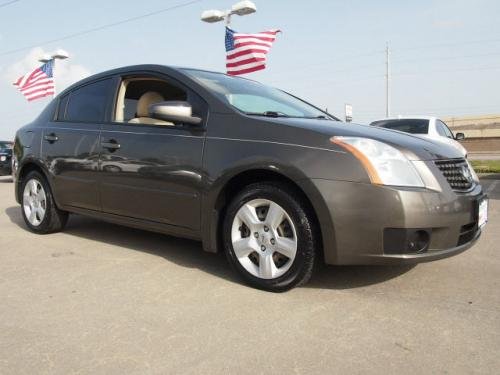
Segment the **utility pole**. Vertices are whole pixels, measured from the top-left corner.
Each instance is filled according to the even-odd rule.
[[[385,74],[386,82],[386,117],[390,117],[390,59],[389,61],[390,55],[389,44],[387,41],[386,50],[386,76]]]

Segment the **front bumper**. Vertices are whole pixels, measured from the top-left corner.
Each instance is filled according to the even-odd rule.
[[[467,193],[456,193],[448,187],[439,192],[427,189],[400,188],[352,182],[315,179],[311,180],[321,194],[334,227],[326,228],[322,227],[323,242],[334,244],[324,248],[326,264],[404,264],[431,261],[455,255],[471,247],[480,238],[481,230],[477,226],[477,203],[484,195],[480,185],[475,186],[473,190]],[[428,245],[423,250],[412,252],[402,246],[400,251],[393,248],[388,252],[387,243],[387,228],[394,230],[425,230],[429,235]],[[330,236],[326,242],[324,236]]]

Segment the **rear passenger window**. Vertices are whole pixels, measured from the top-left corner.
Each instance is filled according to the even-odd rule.
[[[71,92],[64,117],[64,120],[68,121],[83,122],[103,122],[105,117],[105,113],[111,87],[112,79],[105,79],[82,87]]]

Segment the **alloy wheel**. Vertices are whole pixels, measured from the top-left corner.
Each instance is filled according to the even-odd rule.
[[[295,227],[288,213],[279,204],[267,199],[255,199],[243,204],[237,212],[233,220],[231,232],[231,240],[234,252],[240,264],[252,275],[264,279],[272,279],[280,277],[289,270],[296,256],[297,250],[297,236]]]
[[[26,184],[24,189],[23,196],[23,207],[25,215],[30,224],[35,227],[40,225],[44,218],[46,213],[47,207],[47,199],[45,191],[40,181],[36,179],[30,179]]]

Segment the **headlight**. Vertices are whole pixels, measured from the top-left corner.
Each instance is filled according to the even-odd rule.
[[[479,178],[474,169],[472,165],[468,159],[465,159],[470,171],[472,178],[474,182],[479,183]]]
[[[1,156],[0,159],[0,161],[3,161],[1,162],[6,161],[7,157],[6,159],[6,156]]]
[[[411,162],[397,149],[389,145],[379,141],[367,138],[359,137],[347,137],[335,136],[330,139],[331,142],[341,146],[349,151],[361,162],[368,174],[372,183],[375,184],[398,186],[425,187],[425,186],[419,174]]]

